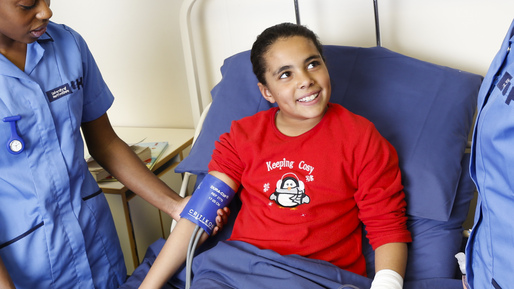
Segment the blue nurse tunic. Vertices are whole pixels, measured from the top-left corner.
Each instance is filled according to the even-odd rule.
[[[514,91],[513,87],[514,67],[514,53],[511,49],[514,39],[514,22],[513,22],[499,52],[493,61],[479,91],[478,102],[479,111],[474,131],[470,170],[471,175],[477,187],[479,195],[475,216],[475,223],[466,248],[468,280],[469,284],[472,288],[512,288],[514,284],[514,135]]]
[[[45,34],[38,41],[28,45],[25,71],[22,71],[0,54],[0,120],[19,115],[20,119],[15,122],[15,131],[10,130],[12,122],[0,121],[0,255],[17,288],[115,288],[125,280],[126,272],[123,257],[111,214],[105,197],[89,172],[84,157],[84,151],[80,128],[81,123],[93,120],[103,115],[112,104],[113,99],[85,42],[81,36],[66,26],[50,23]],[[14,155],[6,144],[13,134],[19,135],[26,144],[24,150]]]

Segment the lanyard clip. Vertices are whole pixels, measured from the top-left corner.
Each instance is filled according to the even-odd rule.
[[[17,134],[16,125],[16,121],[20,120],[22,116],[18,115],[14,115],[16,116],[12,116],[3,118],[4,123],[5,122],[9,122],[11,127],[11,136],[7,143],[7,149],[10,153],[14,154],[18,154],[22,152],[24,149],[25,145],[23,139]]]

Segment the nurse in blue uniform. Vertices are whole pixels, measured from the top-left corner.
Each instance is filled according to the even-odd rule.
[[[88,48],[81,36],[68,27],[49,22],[52,13],[49,8],[50,0],[0,0],[0,287],[15,286],[20,288],[117,288],[127,278],[123,257],[110,211],[104,195],[89,172],[85,160],[81,129],[92,156],[131,190],[177,220],[186,202],[150,172],[124,142],[117,137],[109,122],[106,112],[113,102],[113,96],[106,85]]]
[[[478,106],[479,110],[474,131],[470,171],[479,193],[474,226],[466,248],[468,281],[471,288],[481,289],[486,288],[513,288],[514,284],[514,135],[514,50],[514,21],[499,51],[494,59],[479,91]]]

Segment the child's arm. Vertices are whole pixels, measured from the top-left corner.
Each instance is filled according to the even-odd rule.
[[[375,251],[375,267],[376,275],[372,285],[371,289],[388,288],[403,288],[403,277],[404,277],[407,260],[407,243],[388,243],[378,247]]]
[[[187,250],[191,236],[196,226],[197,225],[186,219],[180,219],[168,238],[166,242],[142,283],[139,289],[150,288],[161,288],[185,261],[186,259]]]
[[[168,238],[166,242],[139,288],[141,289],[148,288],[160,288],[166,283],[168,279],[172,277],[180,266],[186,261],[187,248],[188,248],[191,237],[196,226],[195,224],[186,219],[180,219]],[[209,173],[227,184],[235,191],[237,191],[237,185],[231,178],[224,174],[219,172],[214,171]],[[204,233],[200,241],[200,245],[207,239],[208,235]],[[220,208],[218,211],[218,219],[223,213]]]
[[[14,284],[7,271],[1,258],[0,259],[0,288],[13,289],[15,288]]]

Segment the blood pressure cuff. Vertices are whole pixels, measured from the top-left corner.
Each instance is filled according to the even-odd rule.
[[[180,216],[198,225],[210,235],[215,227],[216,223],[217,210],[227,206],[230,202],[235,194],[235,191],[225,183],[219,179],[209,174],[207,174],[202,181],[193,194]]]

